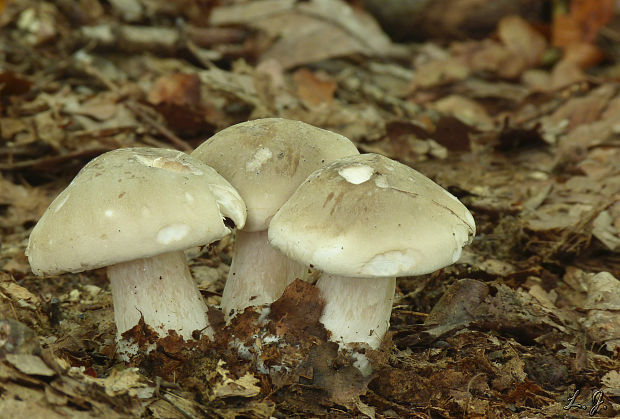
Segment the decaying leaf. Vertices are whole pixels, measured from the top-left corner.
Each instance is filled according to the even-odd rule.
[[[5,357],[8,362],[20,371],[26,374],[31,375],[50,377],[56,375],[55,371],[48,367],[39,356],[27,354],[6,354]]]
[[[36,335],[33,330],[17,320],[11,319],[2,319],[0,322],[0,355],[11,354],[21,354],[38,355],[42,351]]]
[[[257,396],[260,392],[260,386],[256,386],[260,381],[249,372],[242,376],[236,379],[230,377],[232,373],[224,368],[225,362],[221,360],[218,363],[216,371],[221,377],[215,384],[213,390],[213,397],[217,398],[238,397],[247,397],[249,398]]]
[[[248,24],[255,28],[265,31],[274,41],[262,55],[262,60],[275,59],[286,69],[299,65],[311,63],[332,57],[347,56],[354,54],[389,55],[398,51],[371,17],[352,8],[345,2],[317,0],[306,3],[296,3],[292,1],[281,2],[268,0],[258,2],[244,3],[216,8],[211,15],[211,23],[215,25],[238,23]]]

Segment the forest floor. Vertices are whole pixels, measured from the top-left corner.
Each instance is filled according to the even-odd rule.
[[[551,42],[548,28],[513,15],[502,18],[492,33],[482,39],[395,44],[361,8],[337,0],[226,2],[214,8],[209,1],[24,1],[0,3],[0,158],[0,416],[40,418],[141,417],[171,418],[206,417],[569,417],[620,416],[620,83],[620,64],[588,38],[560,48]],[[317,329],[321,305],[313,284],[294,283],[272,309],[269,330],[290,341],[287,347],[266,344],[247,362],[227,346],[199,342],[200,353],[188,351],[180,341],[162,342],[155,356],[128,365],[116,359],[112,298],[104,269],[44,278],[33,276],[24,253],[30,231],[51,201],[90,159],[119,147],[162,147],[190,151],[215,132],[244,120],[274,116],[299,120],[346,135],[364,152],[380,153],[416,168],[458,197],[474,215],[478,234],[455,265],[425,276],[399,278],[389,333],[379,351],[366,351],[375,373],[364,378],[335,347],[317,335],[294,332]],[[208,305],[218,305],[230,261],[231,237],[188,252],[190,268]],[[251,312],[224,333],[248,338],[258,332]],[[290,374],[260,374],[256,361],[293,363]],[[608,38],[619,39],[620,33],[607,28]]]

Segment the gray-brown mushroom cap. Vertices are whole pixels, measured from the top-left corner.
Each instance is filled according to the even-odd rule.
[[[237,124],[218,132],[195,150],[191,155],[212,167],[232,184],[243,198],[247,207],[247,222],[244,230],[253,232],[267,229],[269,221],[278,209],[291,195],[307,176],[325,164],[342,157],[359,154],[354,144],[344,136],[298,121],[276,118],[265,118]]]
[[[456,262],[460,256],[462,247],[471,241],[475,233],[474,220],[467,208],[454,196],[414,169],[382,156],[374,154],[364,154],[340,159],[311,174],[272,218],[269,228],[269,240],[272,245],[299,262],[311,265],[327,273],[351,277],[389,277],[425,274]]]
[[[53,201],[32,231],[26,252],[33,272],[38,275],[83,271],[188,248],[209,243],[231,232],[223,223],[224,216],[232,219],[237,226],[242,227],[245,221],[245,206],[242,199],[232,186],[213,169],[181,152],[170,150],[146,148],[126,148],[106,153],[88,163],[65,190]]]

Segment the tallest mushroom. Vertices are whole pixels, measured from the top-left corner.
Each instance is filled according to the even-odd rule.
[[[266,230],[272,217],[307,176],[324,165],[338,158],[359,154],[354,144],[344,136],[298,121],[276,118],[266,118],[241,123],[222,130],[197,148],[191,155],[214,168],[235,187],[245,202],[247,209],[247,221],[243,230],[237,230],[231,266],[223,293],[221,305],[228,318],[248,307],[271,303],[281,296],[286,286],[297,276],[303,275],[306,267],[291,260],[269,245]]]

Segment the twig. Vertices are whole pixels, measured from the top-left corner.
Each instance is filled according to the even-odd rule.
[[[190,152],[194,149],[186,142],[174,134],[174,133],[147,114],[144,110],[140,109],[140,105],[138,103],[131,101],[126,102],[126,106],[146,122],[158,131],[165,137],[178,147],[184,151]]]
[[[194,150],[189,144],[177,136],[167,128],[151,117],[148,113],[141,109],[139,104],[130,99],[125,104],[126,106],[145,122],[169,140],[180,149],[187,152]],[[120,94],[118,86],[110,80],[97,69],[88,63],[84,63],[84,68],[86,72],[96,78],[110,90]]]

